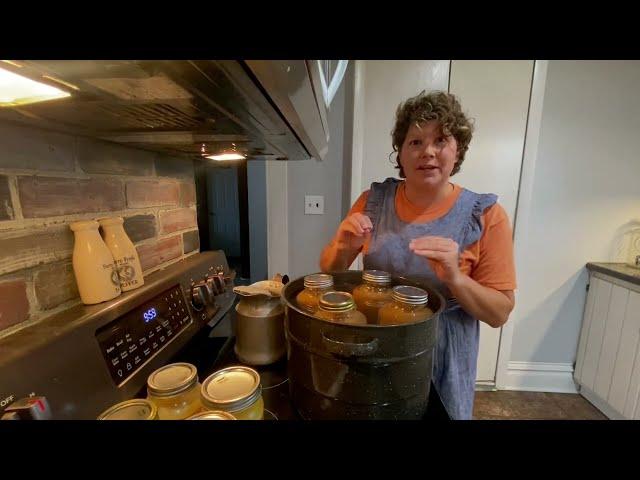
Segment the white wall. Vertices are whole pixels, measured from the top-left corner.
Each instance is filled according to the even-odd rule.
[[[514,246],[526,260],[517,264],[519,284],[518,301],[510,359],[514,363],[573,364],[575,358],[584,305],[587,274],[584,267],[587,262],[616,260],[616,243],[620,234],[640,216],[640,134],[640,62],[564,61],[550,61],[548,65],[539,140],[533,175],[530,210],[527,218],[517,218],[516,230],[520,222],[526,222],[527,235]]]
[[[289,240],[289,259],[287,272],[292,279],[319,271],[319,260],[322,249],[329,242],[342,219],[343,211],[343,183],[349,184],[351,179],[345,178],[344,163],[351,164],[350,151],[351,137],[345,137],[345,130],[350,132],[352,119],[352,110],[345,107],[351,104],[346,98],[346,92],[351,90],[353,79],[353,66],[351,61],[344,78],[332,101],[328,114],[330,137],[327,155],[322,161],[311,160],[305,161],[291,161],[287,163],[287,181]],[[305,195],[324,195],[324,215],[304,215],[304,199]]]
[[[269,278],[273,278],[276,273],[287,274],[289,270],[288,208],[287,183],[288,162],[281,162],[273,160],[266,162],[266,184],[267,206],[267,249],[268,271]]]

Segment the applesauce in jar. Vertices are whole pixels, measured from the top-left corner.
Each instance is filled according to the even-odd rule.
[[[427,319],[433,315],[433,311],[427,306],[428,298],[428,293],[423,289],[411,286],[397,286],[392,288],[391,300],[379,309],[378,322],[381,325],[392,325],[413,323]]]
[[[312,314],[316,312],[318,308],[318,304],[321,296],[325,293],[333,290],[334,281],[332,276],[327,274],[312,274],[304,277],[304,288],[296,297],[296,301],[302,310]]]
[[[352,295],[350,293],[338,291],[331,291],[322,295],[319,302],[318,309],[315,314],[316,317],[336,323],[367,325],[367,319],[365,315],[356,309],[356,305]]]
[[[158,409],[154,403],[147,399],[131,399],[119,403],[112,406],[100,414],[97,418],[99,420],[158,420]]]
[[[362,277],[363,283],[354,288],[353,293],[353,297],[358,310],[365,314],[368,324],[378,324],[378,310],[391,299],[391,274],[380,270],[364,270]]]
[[[208,411],[203,411],[189,417],[185,420],[237,420],[235,416],[227,412],[221,411],[210,411],[206,410]]]
[[[201,410],[200,395],[200,386],[196,367],[188,363],[174,363],[162,367],[153,372],[147,379],[147,399],[151,401],[157,406],[159,420],[183,420]]]
[[[264,420],[264,402],[262,396],[262,387],[259,373],[251,368],[239,365],[224,368],[212,374],[203,381],[200,394],[203,408],[207,410],[214,410],[226,412],[232,415],[238,420]]]

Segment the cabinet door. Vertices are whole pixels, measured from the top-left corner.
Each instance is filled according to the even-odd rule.
[[[602,346],[601,352],[594,384],[594,390],[601,398],[606,399],[608,398],[618,351],[620,341],[620,337],[627,308],[627,304],[630,291],[627,289],[617,285],[613,285],[612,288]]]
[[[634,407],[630,401],[629,409],[625,410],[627,395],[631,389],[633,399],[637,399],[638,371],[632,376],[635,360],[638,354],[640,335],[640,293],[629,291],[618,349],[609,394],[607,400],[615,410],[630,419]]]
[[[589,335],[589,331],[591,324],[597,290],[597,279],[591,276],[590,281],[590,285],[587,297],[580,337],[575,370],[574,375],[575,380],[580,384],[582,384],[582,376],[586,347]]]
[[[581,374],[581,383],[593,391],[600,356],[607,318],[612,288],[612,284],[594,277],[590,288],[595,288],[595,297],[592,316],[589,328]]]
[[[627,418],[631,418],[636,419],[640,418],[639,398],[640,394],[640,356],[636,350],[635,360],[632,372],[631,379],[628,390],[623,415]]]

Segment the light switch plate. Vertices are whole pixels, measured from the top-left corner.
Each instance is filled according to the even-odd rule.
[[[316,195],[305,195],[305,215],[317,215],[324,214],[324,196]]]

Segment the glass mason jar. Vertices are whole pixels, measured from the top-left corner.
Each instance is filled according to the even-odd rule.
[[[158,416],[160,420],[176,420],[185,419],[201,410],[200,395],[200,385],[198,381],[197,370],[194,365],[187,363],[173,363],[156,370],[147,379],[147,398],[155,403],[158,409]]]
[[[317,311],[320,298],[323,294],[332,290],[334,285],[333,276],[326,274],[312,274],[304,277],[304,289],[297,295],[296,300],[299,306],[304,310],[312,314]]]
[[[378,321],[380,325],[392,325],[412,323],[424,320],[433,316],[433,311],[427,306],[428,298],[428,293],[423,289],[411,286],[397,286],[392,289],[391,300],[379,309]]]
[[[262,420],[264,415],[264,404],[262,396],[262,389],[258,372],[246,366],[230,366],[214,373],[203,381],[200,393],[202,406],[206,410],[223,411],[232,414],[237,420]]]
[[[315,315],[319,318],[333,322],[338,323],[363,325],[367,324],[367,318],[363,313],[357,310],[353,297],[350,293],[337,291],[332,291],[324,294],[320,297],[319,307]]]
[[[100,414],[97,418],[99,420],[154,420],[158,419],[158,410],[156,406],[153,402],[146,399],[133,399],[124,401],[112,406]]]
[[[198,413],[187,418],[187,420],[237,420],[233,415],[227,412],[221,411],[205,411]]]
[[[353,291],[353,297],[359,311],[365,314],[368,324],[378,324],[378,312],[381,307],[391,299],[391,274],[380,270],[364,270],[362,277],[363,283],[355,287]]]

